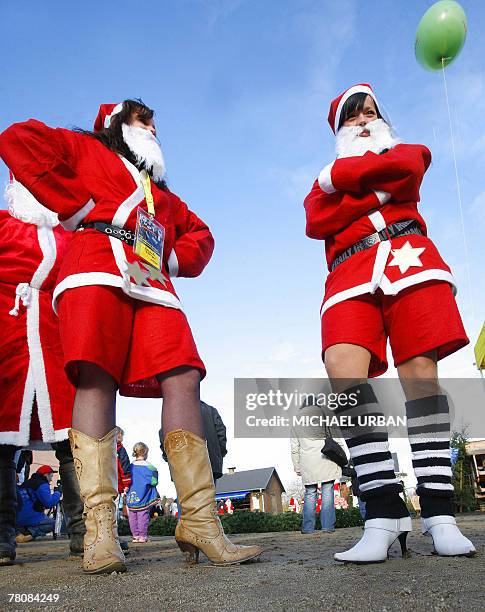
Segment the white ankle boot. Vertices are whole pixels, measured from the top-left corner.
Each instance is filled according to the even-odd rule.
[[[365,523],[364,534],[357,544],[350,549],[344,552],[335,554],[334,559],[338,561],[363,564],[370,563],[384,562],[387,558],[389,548],[398,539],[401,546],[402,556],[406,556],[406,540],[407,534],[412,530],[411,517],[406,517],[399,519],[394,519],[382,518],[367,520]]]
[[[423,534],[429,533],[432,538],[436,553],[441,556],[473,556],[476,551],[471,541],[462,534],[457,525],[454,517],[447,515],[443,515],[422,519],[422,526]]]

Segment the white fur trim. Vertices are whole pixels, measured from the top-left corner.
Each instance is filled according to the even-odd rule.
[[[363,284],[355,286],[337,293],[325,301],[322,305],[320,312],[321,316],[332,306],[345,300],[361,295],[368,293],[371,293],[371,284],[372,283],[368,282]]]
[[[63,228],[68,231],[75,231],[77,227],[80,223],[89,213],[95,206],[95,203],[91,198],[85,205],[72,216],[65,220],[60,222]]]
[[[383,216],[379,211],[376,211],[368,215],[368,217],[377,232],[381,231],[386,228],[386,223]],[[377,191],[376,194],[377,196]]]
[[[181,302],[170,292],[153,287],[139,286],[130,282],[130,287],[126,288],[123,281],[123,278],[115,274],[100,272],[85,272],[71,275],[67,277],[56,286],[53,297],[53,307],[57,314],[57,300],[60,294],[65,290],[83,286],[98,285],[106,285],[120,288],[126,294],[136,299],[177,309],[183,311]]]
[[[8,205],[9,213],[15,218],[23,222],[39,226],[43,225],[54,226],[59,224],[58,215],[38,202],[34,196],[19,182],[14,177],[5,187],[4,198]]]
[[[113,217],[111,223],[117,227],[123,228],[132,211],[142,202],[145,196],[140,176],[140,173],[136,167],[123,157],[119,157],[131,175],[135,183],[136,187],[135,191],[123,202],[120,204]]]
[[[122,111],[123,107],[122,103],[118,103],[113,109],[110,115],[106,115],[104,119],[104,128],[109,128],[111,121],[112,117]]]
[[[43,254],[43,258],[32,278],[30,284],[32,288],[40,290],[42,286],[55,264],[57,255],[57,247],[54,233],[51,227],[39,227],[37,230],[39,245]]]
[[[377,249],[371,281],[371,293],[375,293],[376,289],[380,287],[386,265],[391,249],[391,241],[387,240],[379,243]]]
[[[376,107],[380,110],[378,102],[373,91],[368,87],[360,85],[357,85],[350,88],[345,92],[340,101],[337,108],[334,123],[334,132],[337,133],[341,113],[343,106],[348,99],[353,95],[357,93],[365,93],[372,97],[375,103]]]
[[[52,416],[51,405],[45,370],[45,365],[39,331],[40,316],[39,307],[39,291],[34,289],[32,293],[32,302],[27,311],[27,340],[35,388],[35,393],[39,420],[42,433],[42,439],[47,442],[54,441],[54,430]]]
[[[51,271],[55,264],[57,253],[57,249],[53,230],[49,227],[39,227],[37,231],[39,244],[43,254],[43,259],[32,278],[31,282],[32,290],[32,299],[31,304],[27,311],[27,340],[35,388],[37,406],[43,441],[49,442],[54,441],[54,429],[49,391],[46,376],[44,360],[40,334],[39,290]]]
[[[391,283],[385,274],[382,276],[381,286],[382,291],[387,295],[395,295],[405,288],[431,280],[438,280],[447,282],[451,285],[454,296],[457,293],[456,284],[453,275],[448,271],[440,269],[430,269],[405,277]]]
[[[123,163],[132,176],[133,179],[136,185],[141,187],[143,189],[142,183],[141,180],[141,174],[138,168],[123,156],[119,155],[120,158]]]
[[[176,253],[174,249],[172,249],[168,259],[168,268],[170,277],[177,277],[178,275],[179,268],[178,259]]]
[[[19,432],[17,433],[18,437],[18,446],[22,446],[28,443],[30,434],[30,425],[34,400],[35,394],[35,385],[32,370],[32,364],[30,359],[25,383],[22,401],[20,421]]]
[[[334,161],[324,167],[320,173],[318,177],[318,182],[320,187],[325,193],[330,194],[336,192],[336,190],[333,185],[331,178],[331,171],[334,163]]]
[[[382,205],[386,203],[390,200],[391,196],[391,194],[387,192],[379,190],[374,190],[374,192],[379,201],[380,204]]]
[[[130,278],[128,274],[128,267],[124,250],[123,243],[118,239],[110,236],[109,239],[112,251],[114,256],[115,262],[122,278],[122,283],[121,287],[125,293],[129,293],[131,283]]]

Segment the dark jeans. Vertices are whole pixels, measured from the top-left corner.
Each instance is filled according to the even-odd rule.
[[[41,537],[53,532],[55,527],[55,519],[46,516],[45,518],[41,520],[38,524],[34,525],[18,526],[23,530],[28,530],[34,539]]]

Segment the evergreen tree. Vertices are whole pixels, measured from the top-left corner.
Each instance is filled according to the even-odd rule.
[[[466,444],[468,441],[465,431],[453,433],[450,444],[451,448],[456,450],[451,455],[456,454],[456,460],[453,466],[453,477],[452,482],[454,486],[455,493],[454,497],[456,510],[458,512],[467,512],[476,510],[478,507],[478,502],[475,497],[474,478],[473,466],[471,457],[466,454]]]

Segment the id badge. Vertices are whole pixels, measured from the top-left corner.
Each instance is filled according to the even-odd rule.
[[[133,249],[136,254],[149,264],[159,270],[161,270],[165,230],[163,226],[151,216],[141,208],[138,208],[137,215],[137,220],[134,244]]]

